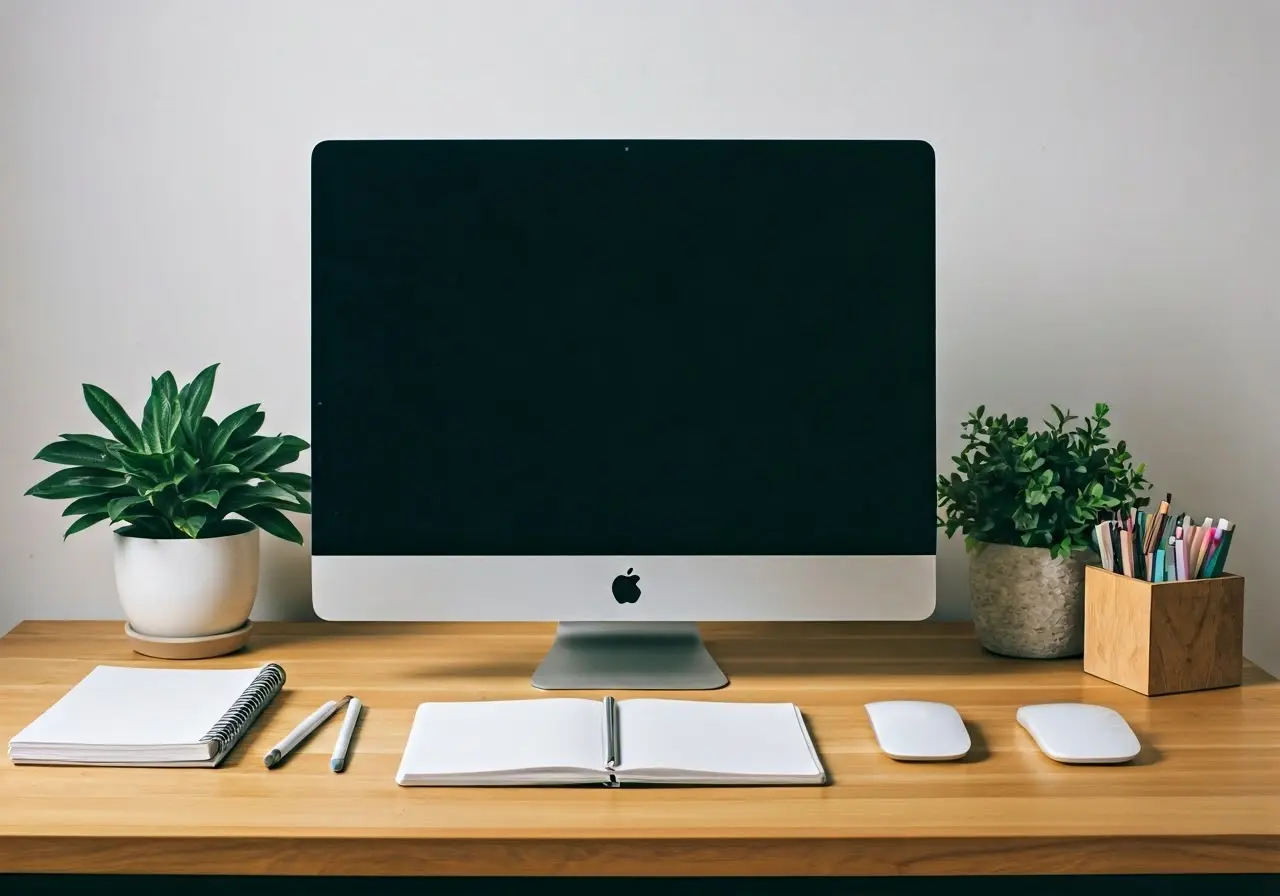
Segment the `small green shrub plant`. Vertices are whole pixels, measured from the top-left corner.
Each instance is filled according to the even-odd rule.
[[[990,416],[982,405],[962,423],[963,448],[952,459],[956,471],[937,478],[938,524],[949,538],[962,531],[968,550],[976,550],[986,543],[1048,548],[1055,559],[1093,547],[1093,527],[1102,519],[1125,514],[1147,505],[1150,499],[1139,494],[1150,485],[1144,477],[1145,464],[1135,465],[1124,441],[1112,444],[1107,434],[1109,405],[1098,403],[1092,415],[1081,419],[1050,404],[1055,420],[1045,420],[1043,429],[1031,430],[1027,417]]]

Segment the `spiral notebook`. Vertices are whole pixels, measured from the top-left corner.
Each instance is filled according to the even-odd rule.
[[[39,717],[9,741],[8,754],[14,764],[168,767],[217,767],[281,689],[286,678],[283,668],[276,663],[248,669],[187,669],[98,666]]]
[[[607,696],[603,701],[577,698],[543,698],[500,701],[424,703],[418,707],[395,781],[404,786],[629,785],[819,785],[826,782],[825,772],[800,709],[791,703],[740,703],[642,698],[618,700]]]

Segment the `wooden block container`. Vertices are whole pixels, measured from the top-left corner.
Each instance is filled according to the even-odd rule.
[[[1095,566],[1088,566],[1085,578],[1084,671],[1148,696],[1154,696],[1240,685],[1243,671],[1244,579],[1230,574],[1208,579],[1155,583],[1120,575]]]

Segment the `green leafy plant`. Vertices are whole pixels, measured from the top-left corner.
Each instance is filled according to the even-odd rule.
[[[204,415],[212,393],[218,364],[213,364],[180,389],[171,371],[155,378],[139,424],[134,422],[114,397],[95,385],[83,385],[85,404],[112,437],[89,434],[65,434],[39,451],[35,458],[65,466],[25,492],[37,498],[71,500],[62,515],[75,517],[63,539],[103,521],[123,525],[119,533],[154,538],[207,538],[247,531],[254,525],[278,537],[301,545],[303,536],[282,511],[310,514],[311,476],[282,470],[310,446],[303,439],[286,435],[258,435],[266,417],[257,403],[238,409],[220,421]]]
[[[949,476],[939,476],[937,484],[938,506],[944,510],[937,521],[948,537],[963,531],[969,551],[990,543],[1048,548],[1055,558],[1092,547],[1093,526],[1101,519],[1148,505],[1150,498],[1138,496],[1149,485],[1144,476],[1145,464],[1134,465],[1124,441],[1111,445],[1107,434],[1109,405],[1098,403],[1092,416],[1081,419],[1051,404],[1057,422],[1043,421],[1046,429],[1031,431],[1026,417],[984,416],[985,407],[980,407],[962,424],[964,447],[952,460],[957,469]]]

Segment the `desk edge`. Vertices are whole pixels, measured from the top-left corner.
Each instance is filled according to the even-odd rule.
[[[209,837],[67,836],[0,836],[0,873],[184,874],[290,876],[329,875],[418,876],[828,876],[1280,873],[1280,836],[997,837],[693,839],[457,839],[216,836]]]

